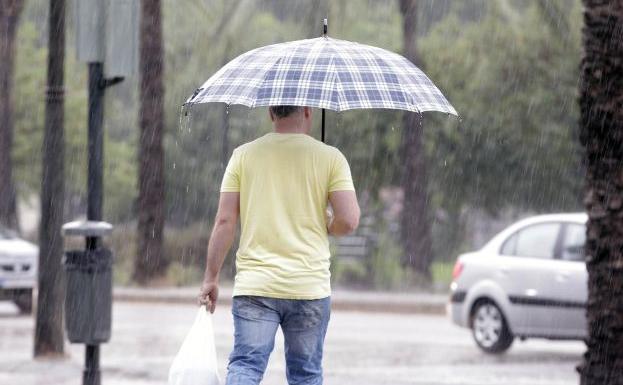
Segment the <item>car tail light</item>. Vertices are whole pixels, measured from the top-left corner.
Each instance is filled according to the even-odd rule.
[[[452,276],[453,280],[455,280],[459,277],[462,272],[464,268],[464,264],[461,261],[457,260],[455,264],[453,269]]]

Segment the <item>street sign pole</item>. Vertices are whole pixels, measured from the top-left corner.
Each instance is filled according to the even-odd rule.
[[[100,62],[92,62],[88,64],[89,80],[88,142],[88,172],[87,219],[93,221],[102,221],[103,188],[103,146],[104,140],[103,131],[104,101],[105,89],[122,81],[124,77],[115,77],[108,79],[104,78],[103,64]]]
[[[102,221],[103,189],[103,106],[105,90],[102,86],[104,78],[102,62],[88,63],[88,75],[89,82],[88,87],[89,93],[88,110],[88,155],[87,188],[87,221]],[[99,367],[99,344],[87,344],[85,354],[85,366],[83,380],[83,385],[101,385],[101,375]],[[86,242],[86,250],[95,250],[98,246],[99,241],[98,237],[87,237]]]
[[[87,221],[102,221],[103,217],[102,211],[103,203],[103,146],[104,142],[103,127],[105,89],[122,81],[124,77],[105,78],[103,68],[103,62],[93,62],[88,64],[89,79],[88,143],[87,199]],[[83,378],[83,385],[100,385],[101,379],[99,364],[100,348],[99,344],[86,344],[85,367]],[[100,245],[100,236],[86,237],[86,249],[95,251]]]
[[[89,92],[88,133],[88,175],[87,220],[98,221],[102,220],[103,178],[103,111],[104,93],[105,89],[102,86],[104,82],[103,66],[101,62],[88,63],[88,74],[89,81],[88,88]]]
[[[99,365],[99,351],[100,353],[99,345],[94,345],[86,344],[85,367],[83,377],[83,385],[101,385],[101,375]]]

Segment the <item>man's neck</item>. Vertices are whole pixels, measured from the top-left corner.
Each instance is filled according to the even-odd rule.
[[[275,133],[286,134],[307,134],[307,132],[305,130],[296,128],[290,129],[280,129],[276,127],[275,127],[274,131]]]
[[[294,119],[281,119],[273,123],[274,131],[277,133],[292,133],[307,134],[307,131],[302,126],[299,122]]]

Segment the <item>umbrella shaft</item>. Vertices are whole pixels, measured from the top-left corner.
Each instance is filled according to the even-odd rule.
[[[322,111],[322,115],[321,122],[322,120],[321,129],[321,140],[324,144],[325,140],[325,110],[323,107]]]

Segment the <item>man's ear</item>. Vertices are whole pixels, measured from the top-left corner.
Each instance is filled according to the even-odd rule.
[[[312,114],[312,110],[311,107],[304,107],[304,116],[307,120],[308,119],[310,118]]]

